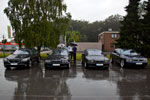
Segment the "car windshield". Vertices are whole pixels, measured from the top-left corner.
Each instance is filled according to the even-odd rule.
[[[30,53],[24,50],[17,50],[12,54],[28,54]]]
[[[52,54],[53,55],[62,55],[67,56],[68,55],[68,51],[66,50],[54,50]]]
[[[133,50],[121,50],[121,54],[126,55],[134,55],[132,56],[137,55],[139,54],[135,51]]]
[[[89,56],[98,56],[102,55],[102,52],[99,50],[89,50],[88,53]]]

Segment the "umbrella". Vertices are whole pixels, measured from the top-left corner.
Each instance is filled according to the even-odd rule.
[[[61,43],[56,46],[58,47],[65,47],[65,44]]]

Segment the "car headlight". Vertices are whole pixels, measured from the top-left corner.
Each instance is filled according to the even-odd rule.
[[[148,62],[148,59],[146,58],[142,61],[147,62]]]
[[[92,60],[88,60],[88,63],[93,63],[95,61]]]
[[[109,63],[109,60],[105,60],[105,63]]]
[[[52,61],[50,60],[45,60],[45,63],[50,63]]]
[[[4,58],[4,62],[7,62],[9,60],[6,58]]]
[[[66,60],[61,61],[64,63],[68,63],[68,61]]]
[[[127,62],[132,62],[134,60],[130,59],[126,59]]]
[[[30,60],[30,58],[25,58],[21,60],[22,62],[26,62]]]

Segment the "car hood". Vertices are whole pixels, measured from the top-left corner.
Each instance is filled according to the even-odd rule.
[[[134,59],[144,59],[146,58],[140,55],[133,55],[135,56],[131,55],[122,55],[123,58],[127,58]]]
[[[49,60],[56,61],[69,60],[69,57],[67,56],[55,55],[50,55],[47,59]]]
[[[86,59],[89,60],[100,61],[104,61],[109,59],[103,56],[86,56]]]
[[[21,59],[29,57],[29,55],[23,54],[13,54],[9,56],[8,55],[7,59]]]

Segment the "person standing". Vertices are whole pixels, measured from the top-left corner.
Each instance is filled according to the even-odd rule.
[[[73,50],[72,46],[69,45],[68,48],[69,56],[70,60],[72,60],[73,54]]]
[[[76,60],[76,55],[77,49],[75,45],[73,48],[73,53],[74,63]]]

